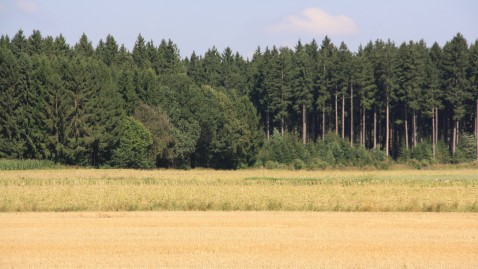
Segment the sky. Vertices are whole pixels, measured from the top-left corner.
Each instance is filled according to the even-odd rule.
[[[314,39],[319,43],[328,35],[337,46],[343,41],[352,51],[356,51],[358,47],[376,39],[391,40],[398,44],[412,40],[417,41],[423,38],[430,47],[436,41],[442,46],[459,32],[471,43],[478,39],[478,1],[474,0],[279,0],[238,0],[234,1],[218,0],[81,0],[74,1],[58,0],[0,0],[0,34],[13,37],[21,28],[27,37],[37,28],[44,36],[50,35],[56,37],[61,33],[70,45],[76,44],[84,32],[96,47],[100,39],[105,40],[108,34],[113,35],[116,41],[131,50],[139,34],[156,45],[163,39],[171,39],[178,47],[182,57],[189,57],[194,50],[197,54],[203,54],[214,45],[221,53],[227,46],[249,58],[258,47],[287,46],[293,48],[300,39],[304,44]]]

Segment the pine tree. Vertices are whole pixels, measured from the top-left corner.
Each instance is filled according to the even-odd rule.
[[[340,121],[341,129],[341,135],[342,139],[345,139],[345,99],[347,98],[348,86],[351,81],[352,67],[352,56],[350,52],[344,42],[342,42],[337,52],[336,62],[334,64],[336,68],[335,76],[336,90],[337,88],[336,97],[339,93],[342,101],[341,108],[341,123]],[[338,123],[336,127],[338,130]],[[337,112],[337,106],[336,109]]]
[[[378,89],[377,94],[378,94],[377,99],[385,110],[385,139],[384,143],[386,156],[388,159],[390,152],[390,146],[392,142],[390,138],[390,111],[391,103],[396,101],[395,93],[396,87],[396,48],[393,42],[389,41],[386,43],[381,40],[376,40],[374,47],[375,78]]]
[[[132,115],[137,107],[139,103],[139,99],[135,91],[134,78],[134,72],[128,69],[123,70],[119,71],[117,81],[117,88],[118,92],[121,96],[124,102],[126,114],[128,115]]]
[[[185,72],[180,58],[180,54],[179,50],[176,45],[169,39],[167,43],[165,40],[162,40],[160,45],[157,50],[158,56],[158,64],[157,73],[161,78],[163,77],[167,78],[172,79],[179,74],[184,74]]]
[[[203,60],[203,65],[205,76],[205,83],[211,86],[215,87],[220,86],[221,76],[221,57],[219,53],[215,47],[213,47],[206,52],[204,57]]]
[[[299,41],[295,49],[293,56],[293,60],[295,68],[293,71],[293,76],[291,82],[294,100],[294,108],[297,113],[301,114],[302,122],[302,142],[305,144],[307,140],[307,110],[311,108],[312,102],[312,97],[311,88],[312,82],[311,75],[309,70],[309,66],[308,59],[305,49],[301,42]]]
[[[471,85],[471,89],[475,103],[475,122],[474,124],[475,130],[474,130],[476,142],[476,158],[478,161],[478,39],[470,46],[469,65],[469,70],[468,75]]]
[[[280,124],[280,129],[281,135],[284,135],[286,128],[286,122],[289,117],[289,111],[292,103],[291,100],[292,89],[291,85],[292,73],[292,53],[290,49],[284,47],[279,50],[279,53],[272,53],[275,55],[274,58],[276,70],[276,79],[277,89],[271,93],[271,106],[275,113],[274,120]]]
[[[375,107],[375,99],[377,87],[375,83],[374,72],[374,66],[372,61],[373,45],[371,42],[363,49],[360,47],[357,54],[358,68],[357,80],[359,100],[360,106],[361,116],[360,120],[361,124],[361,133],[360,138],[361,144],[365,146],[366,140],[366,112],[370,110]],[[374,120],[373,124],[374,126],[372,135],[373,139],[373,148],[377,147],[376,146],[377,135],[376,130],[376,111],[374,108]]]
[[[140,68],[146,68],[149,64],[149,60],[147,57],[147,52],[144,38],[143,38],[140,33],[138,36],[132,52],[132,57],[135,64]]]
[[[118,46],[113,36],[109,34],[108,34],[106,39],[106,43],[105,41],[104,44],[102,40],[99,41],[99,45],[97,46],[96,53],[100,60],[104,62],[106,65],[111,66],[116,63],[118,55]]]
[[[332,87],[333,82],[332,77],[333,66],[332,65],[332,58],[336,50],[335,46],[327,36],[326,36],[322,42],[320,50],[320,73],[319,77],[320,81],[320,86],[318,91],[318,95],[316,103],[318,108],[322,113],[322,139],[325,139],[325,135],[327,127],[326,124],[326,113],[329,112],[329,108],[326,103],[330,100],[330,91]]]
[[[59,56],[70,56],[70,48],[62,34],[61,34],[55,38],[54,45],[54,50],[56,55]]]
[[[197,54],[193,51],[189,60],[187,63],[187,74],[196,84],[200,86],[204,84],[205,82],[205,77],[204,70],[202,67],[202,59],[196,55]]]
[[[267,141],[270,137],[270,104],[270,96],[264,84],[266,73],[265,75],[266,70],[265,66],[267,66],[266,59],[259,46],[256,50],[252,58],[250,65],[249,83],[251,88],[249,92],[249,96],[252,101],[257,109],[261,117],[262,126],[264,127]]]
[[[0,157],[17,158],[21,158],[24,150],[24,142],[21,137],[21,132],[18,119],[16,112],[19,107],[19,101],[17,88],[20,82],[20,67],[18,61],[18,59],[11,50],[4,46],[0,47]]]
[[[264,84],[263,84],[265,92],[268,94],[269,102],[269,108],[268,113],[266,116],[267,121],[270,121],[270,118],[275,119],[277,111],[277,107],[281,97],[281,72],[279,64],[279,52],[276,47],[273,47],[271,51],[267,47],[264,56],[264,69],[265,67],[264,76]]]
[[[31,36],[28,38],[27,43],[27,51],[29,55],[31,55],[43,53],[43,39],[41,34],[40,31],[36,30],[34,30]]]
[[[443,95],[441,77],[439,63],[441,59],[441,49],[437,43],[434,43],[425,58],[425,79],[424,104],[423,102],[424,110],[424,114],[427,118],[431,119],[432,132],[431,134],[432,150],[433,157],[436,158],[436,147],[438,140],[438,113],[439,109],[442,109],[443,105],[442,106],[443,100],[442,99]]]
[[[451,152],[453,156],[455,155],[456,147],[458,143],[457,139],[459,130],[459,123],[463,118],[466,112],[465,101],[471,98],[471,95],[469,87],[469,82],[466,76],[466,71],[468,68],[468,62],[469,54],[467,42],[459,32],[452,40],[446,43],[443,49],[443,62],[445,85],[446,90],[445,93],[445,99],[451,107],[453,114],[453,118],[451,148]]]
[[[10,43],[11,51],[12,51],[14,55],[18,56],[19,54],[23,52],[23,53],[26,52],[27,46],[27,41],[22,30],[20,29],[15,35],[12,39]]]
[[[89,41],[85,33],[83,33],[78,42],[74,47],[74,51],[76,55],[85,57],[89,57],[93,56],[94,52],[94,50],[91,41]]]
[[[397,98],[403,105],[404,119],[405,146],[407,150],[409,146],[409,136],[408,111],[412,110],[412,146],[416,148],[417,142],[417,112],[421,110],[421,105],[423,102],[422,93],[425,82],[425,57],[427,53],[427,49],[425,44],[422,40],[418,43],[411,42],[407,43],[402,43],[398,50],[398,62],[397,67],[398,79]]]

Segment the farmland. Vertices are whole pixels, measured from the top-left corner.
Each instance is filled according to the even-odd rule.
[[[261,211],[323,211],[422,212],[478,212],[478,171],[474,169],[446,170],[360,171],[337,171],[244,170],[232,171],[192,170],[188,171],[174,170],[114,170],[71,169],[59,170],[0,171],[0,212],[71,211]]]
[[[68,212],[51,212],[47,213],[0,213],[0,267],[5,268],[89,268],[135,267],[160,268],[357,268],[478,268],[478,262],[478,215],[474,213],[411,213],[339,212]]]
[[[474,169],[447,169],[442,170],[342,171],[243,170],[233,171],[195,170],[119,170],[69,169],[0,171],[0,267],[131,267],[246,268],[269,267],[294,268],[424,268],[473,268],[478,266],[476,255],[478,251],[478,171]]]

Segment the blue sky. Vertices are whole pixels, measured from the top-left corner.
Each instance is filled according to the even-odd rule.
[[[461,32],[469,42],[474,42],[478,37],[478,0],[396,0],[392,1],[374,0],[245,0],[237,1],[215,0],[135,0],[80,0],[76,1],[56,0],[0,0],[0,34],[7,34],[11,37],[21,28],[28,37],[34,29],[40,30],[42,34],[56,36],[62,32],[70,45],[76,44],[83,32],[96,44],[108,34],[112,34],[118,42],[131,50],[139,33],[147,40],[152,40],[157,46],[162,39],[171,39],[177,44],[183,57],[189,56],[193,50],[201,54],[214,45],[221,51],[228,46],[247,57],[259,46],[294,46],[299,39],[307,43],[314,38],[320,42],[327,34],[337,46],[343,40],[354,52],[359,45],[378,39],[390,39],[398,44],[404,41],[424,39],[429,46],[436,41],[441,45],[452,38],[457,32]]]

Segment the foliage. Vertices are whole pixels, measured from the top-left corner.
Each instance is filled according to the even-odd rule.
[[[120,133],[118,139],[118,145],[113,152],[112,157],[110,162],[113,166],[133,168],[148,168],[152,167],[151,148],[153,144],[153,140],[150,133],[140,122],[133,118],[129,117],[122,118],[120,125]]]
[[[327,167],[345,167],[350,166],[363,167],[368,165],[372,165],[378,166],[380,162],[384,161],[384,155],[382,151],[376,150],[368,150],[359,145],[353,146],[347,141],[333,134],[327,134],[324,141],[319,141],[316,143],[310,143],[304,144],[300,142],[296,136],[288,134],[281,135],[276,129],[270,141],[265,143],[264,147],[260,150],[258,161],[262,163],[267,168],[281,167],[281,165],[290,166],[296,169],[303,169],[307,168],[312,170],[323,169]]]
[[[475,135],[467,133],[462,133],[464,134],[460,134],[459,142],[458,144],[456,153],[454,157],[454,162],[458,163],[465,162],[470,162],[476,160],[476,142]]]
[[[250,60],[228,47],[221,52],[214,46],[204,54],[182,58],[177,45],[170,40],[161,40],[159,46],[139,35],[131,53],[110,34],[94,46],[84,33],[74,46],[70,46],[62,35],[45,37],[36,29],[28,37],[20,30],[12,37],[0,36],[0,158],[49,160],[58,163],[98,167],[109,165],[132,167],[208,167],[222,169],[235,169],[256,165],[261,166],[318,169],[329,167],[369,166],[386,167],[391,159],[419,166],[431,163],[467,162],[477,158],[473,137],[476,117],[475,103],[478,96],[478,46],[476,42],[470,46],[460,32],[442,47],[435,42],[430,48],[423,40],[406,42],[396,46],[392,40],[370,41],[356,52],[350,51],[345,43],[336,46],[328,36],[320,42],[298,43],[293,49],[285,47],[258,48]],[[134,154],[132,145],[141,147],[138,158],[133,164],[127,160]],[[132,121],[132,130],[127,131],[124,121]]]

